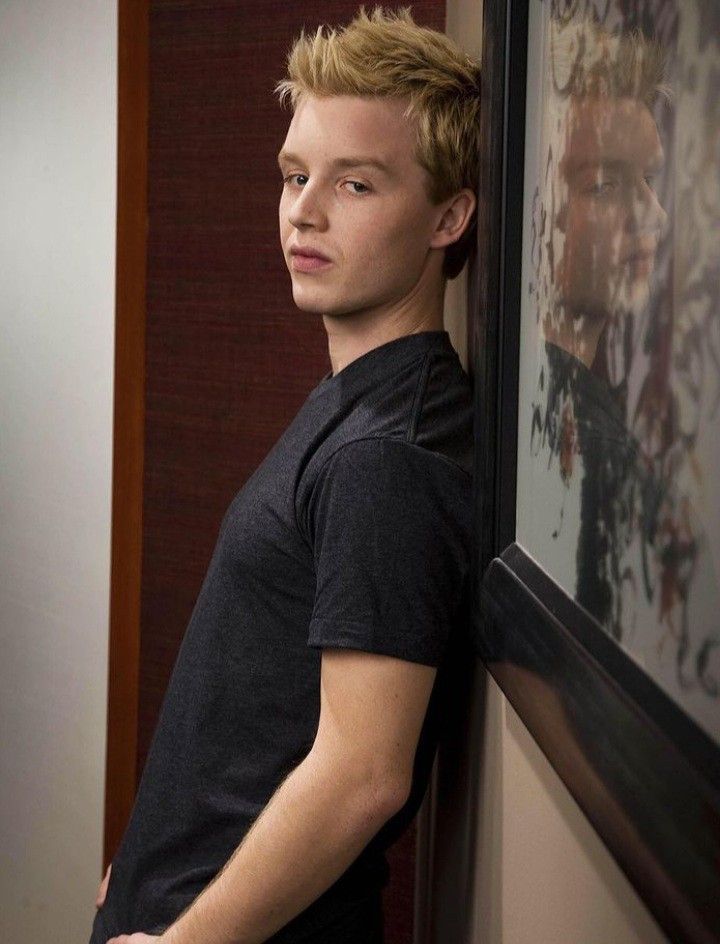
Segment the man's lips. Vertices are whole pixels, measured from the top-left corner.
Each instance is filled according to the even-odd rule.
[[[636,263],[634,262],[653,263],[657,249],[657,243],[655,239],[646,239],[639,242],[633,247],[632,251],[627,253],[623,261],[625,263]]]
[[[627,253],[622,262],[627,268],[632,279],[638,279],[647,280],[654,270],[657,245],[656,240],[652,239],[639,241],[631,252]]]
[[[328,268],[333,262],[318,251],[302,247],[293,247],[290,251],[292,261],[291,265],[293,270],[307,273]]]
[[[655,258],[655,251],[639,251],[628,255],[625,259],[625,263],[646,262],[653,262]]]
[[[331,261],[329,258],[320,252],[314,249],[302,247],[293,247],[289,250],[291,255],[318,259],[327,262]]]

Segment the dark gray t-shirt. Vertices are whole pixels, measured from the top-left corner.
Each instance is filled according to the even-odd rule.
[[[464,620],[470,557],[471,521],[472,407],[469,381],[444,330],[405,336],[375,348],[318,384],[273,449],[232,501],[222,521],[215,550],[174,667],[126,833],[115,856],[106,901],[97,917],[93,941],[129,931],[161,932],[180,914],[222,868],[284,778],[300,763],[312,746],[319,720],[321,654],[324,647],[346,647],[442,667]],[[342,903],[388,880],[384,851],[415,815],[427,784],[442,707],[440,671],[417,752],[412,795],[405,808],[384,827],[349,870],[322,897],[289,924],[287,940],[296,939]]]

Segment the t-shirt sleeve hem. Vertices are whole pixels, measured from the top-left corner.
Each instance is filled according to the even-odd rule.
[[[436,646],[417,644],[417,639],[411,644],[404,644],[402,639],[375,638],[371,626],[365,623],[321,618],[316,617],[311,620],[308,635],[308,645],[314,648],[343,648],[390,656],[400,659],[437,668],[441,662],[442,654]]]

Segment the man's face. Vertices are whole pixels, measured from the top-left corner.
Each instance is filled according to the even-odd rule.
[[[656,196],[653,179],[662,164],[663,153],[655,123],[647,107],[636,99],[587,97],[573,100],[567,113],[563,154],[560,164],[561,208],[555,222],[565,236],[558,268],[557,283],[564,308],[573,318],[583,314],[594,320],[606,320],[621,311],[640,311],[647,303],[658,238],[666,222],[666,215]]]
[[[429,248],[442,209],[429,203],[425,188],[427,174],[414,157],[415,127],[401,115],[408,101],[395,99],[368,99],[352,96],[316,97],[303,95],[298,104],[278,159],[284,181],[279,207],[279,223],[282,248],[291,277],[294,302],[302,310],[333,316],[366,311],[379,311],[409,299],[422,275],[441,268],[444,249]],[[290,250],[297,247],[315,250],[329,258],[330,262],[311,268]],[[369,159],[380,162],[385,169],[363,162]],[[363,160],[357,167],[344,162]]]

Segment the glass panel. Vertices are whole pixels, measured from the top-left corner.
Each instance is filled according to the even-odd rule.
[[[595,3],[530,0],[524,201],[518,477],[517,540],[719,744],[720,733],[720,10],[717,0],[601,0]]]

